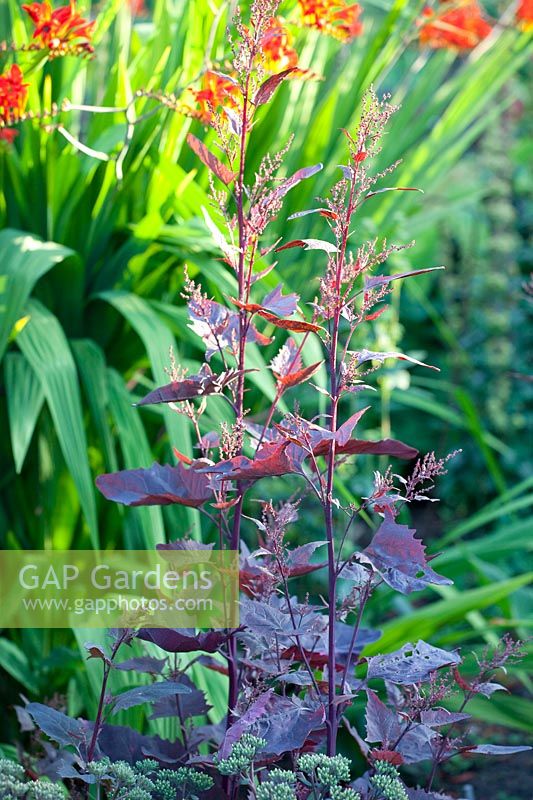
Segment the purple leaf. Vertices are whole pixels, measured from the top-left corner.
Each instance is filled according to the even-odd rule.
[[[387,359],[395,359],[405,361],[437,371],[441,371],[436,367],[425,363],[401,353],[393,351],[384,352],[374,351],[364,349],[354,354],[356,357],[355,361],[357,366],[359,366],[369,361],[377,361],[382,363]]]
[[[461,752],[490,755],[495,756],[503,756],[510,755],[531,750],[531,746],[503,746],[491,744],[480,744],[482,745],[469,746],[461,748]]]
[[[503,691],[508,692],[508,689],[504,686],[498,683],[488,682],[484,682],[476,684],[472,687],[475,692],[483,695],[489,699],[493,693],[497,691]]]
[[[148,656],[141,656],[132,658],[119,663],[114,664],[114,668],[123,671],[136,671],[142,673],[155,675],[161,673],[167,663],[167,658],[159,659]]]
[[[187,675],[182,674],[175,680],[189,689],[189,693],[176,696],[166,697],[154,702],[153,711],[148,719],[155,719],[167,717],[176,717],[178,714],[178,704],[179,706],[179,715],[180,719],[188,719],[195,716],[201,716],[208,713],[210,707],[206,702],[204,692],[196,688],[193,683]]]
[[[302,749],[310,737],[322,728],[325,717],[325,712],[322,703],[312,701],[308,699],[302,700],[296,697],[290,698],[273,695],[267,704],[267,714],[260,718],[253,731],[255,735],[265,739],[267,743],[263,751],[266,756],[279,756],[285,753],[291,753]]]
[[[187,377],[182,380],[169,383],[150,392],[134,405],[140,406],[163,403],[179,402],[211,394],[221,393],[225,386],[238,377],[238,371],[233,370],[219,375],[214,374],[208,365],[204,364],[198,373]]]
[[[369,277],[365,277],[364,284],[364,291],[366,292],[376,287],[386,285],[394,281],[444,269],[446,268],[442,266],[433,267],[405,272],[392,275],[380,275]]]
[[[347,444],[351,437],[353,430],[365,413],[369,410],[370,406],[368,406],[354,414],[344,423],[338,428],[335,437],[336,443],[341,447]]]
[[[417,456],[418,450],[398,440],[388,438],[383,440],[371,441],[355,439],[350,439],[344,446],[335,448],[338,455],[361,455],[365,454],[378,455],[387,455],[407,460],[411,460]],[[320,454],[327,454],[324,452]]]
[[[240,739],[243,734],[249,732],[253,725],[263,716],[267,713],[267,706],[274,693],[274,689],[270,689],[258,697],[249,707],[245,712],[228,730],[225,736],[219,752],[219,758],[227,758],[233,745]]]
[[[399,684],[414,684],[429,680],[433,672],[445,666],[456,665],[461,662],[460,656],[455,652],[449,652],[430,645],[420,639],[416,645],[406,644],[401,649],[394,652],[369,658],[367,680],[381,678]]]
[[[129,727],[104,724],[99,734],[98,741],[98,749],[100,756],[108,756],[111,761],[126,761],[129,765],[145,758],[154,758],[166,764],[171,764],[182,759],[187,753],[179,741],[172,742],[164,740],[157,736],[149,736],[143,735]]]
[[[377,195],[393,191],[411,191],[415,192],[424,193],[423,190],[415,187],[386,187],[381,189],[373,191],[367,194],[363,199],[366,200]]]
[[[316,549],[324,546],[328,543],[322,541],[312,542],[299,546],[288,552],[286,561],[289,572],[288,577],[292,577],[301,576],[317,570],[325,566],[328,562],[312,563],[310,560]]]
[[[98,476],[96,480],[97,487],[107,499],[130,506],[177,504],[192,507],[198,507],[214,497],[207,477],[196,468],[186,468],[181,462],[176,466],[162,465],[155,463],[148,469],[127,470]]]
[[[426,588],[429,584],[448,585],[453,582],[439,575],[428,565],[425,555],[425,547],[421,540],[414,538],[415,531],[410,529],[406,526],[397,524],[390,510],[385,510],[385,518],[368,547],[356,556],[361,560],[369,563],[382,577],[388,585],[400,592],[406,594]]]
[[[171,681],[165,681],[137,687],[128,690],[113,698],[114,702],[112,713],[114,715],[120,711],[125,710],[146,703],[154,702],[166,697],[189,693],[190,689],[182,684]]]
[[[296,446],[292,445],[287,441],[283,442],[266,442],[259,449],[253,459],[243,456],[236,456],[212,466],[203,467],[202,472],[219,476],[224,480],[246,480],[255,481],[265,477],[274,477],[292,473],[302,473],[302,463],[305,453]]]
[[[433,792],[426,792],[425,790],[418,788],[415,789],[409,788],[406,789],[409,800],[453,800],[451,796]]]
[[[182,539],[167,543],[161,543],[156,545],[156,550],[167,551],[210,551],[214,549],[214,544],[207,544],[186,539]]]
[[[471,718],[470,714],[455,712],[451,712],[444,708],[437,708],[432,710],[422,711],[420,715],[421,722],[429,727],[438,727],[457,723],[465,721]]]
[[[15,705],[14,708],[20,728],[21,732],[29,732],[35,730],[35,724],[34,724],[31,716],[25,707],[17,705]]]
[[[252,102],[257,107],[262,105],[268,102],[280,84],[293,72],[298,71],[298,67],[292,67],[271,76],[263,82],[257,91]]]
[[[313,176],[322,170],[324,164],[320,163],[316,165],[302,168],[298,170],[291,176],[280,183],[273,191],[269,197],[265,202],[270,202],[270,198],[281,199],[295,186],[303,180]]]
[[[397,714],[389,709],[372,690],[367,690],[368,699],[366,710],[366,742],[379,742],[383,749],[391,749],[400,753],[406,764],[412,764],[433,758],[432,741],[435,737],[435,733],[427,726],[420,724],[407,731],[408,723],[398,718]]]
[[[283,284],[279,284],[277,287],[265,296],[262,303],[262,307],[275,314],[281,317],[286,317],[292,315],[296,311],[299,298],[298,294],[292,293],[284,296],[282,292]]]
[[[237,722],[231,727],[226,735],[220,753],[225,758],[233,743],[246,731],[266,740],[266,744],[259,757],[279,756],[285,753],[300,750],[313,732],[317,731],[323,724],[325,718],[323,704],[301,701],[296,698],[281,697],[269,690],[260,696]]]
[[[240,324],[240,315],[223,305],[205,298],[201,302],[191,299],[188,304],[189,315],[191,320],[190,327],[203,340],[206,347],[206,357],[209,361],[213,354],[226,348],[235,355],[237,351],[236,346],[239,338]],[[272,340],[257,331],[251,322],[248,326],[246,342],[268,345]]]
[[[31,703],[26,706],[26,710],[31,716],[38,728],[44,732],[49,738],[61,745],[65,746],[72,745],[78,749],[85,742],[86,728],[86,724],[81,720],[70,717],[46,705],[39,703]]]
[[[197,632],[193,629],[182,628],[172,629],[152,629],[142,628],[138,635],[140,639],[152,642],[167,652],[190,652],[201,651],[211,653],[216,652],[221,645],[232,635],[220,630],[212,630],[205,632]]]

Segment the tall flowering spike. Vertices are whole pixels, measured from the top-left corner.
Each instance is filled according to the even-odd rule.
[[[533,0],[521,0],[516,11],[516,19],[520,29],[526,32],[533,32]]]
[[[222,107],[226,109],[237,110],[242,106],[242,94],[237,82],[229,76],[212,70],[207,70],[202,77],[201,88],[195,89],[190,88],[185,91],[180,100],[179,105],[180,111],[186,115],[197,119],[206,125],[212,124],[218,110]]]
[[[263,67],[266,72],[278,73],[289,68],[297,67],[298,63],[298,55],[296,51],[292,46],[292,37],[280,18],[276,17],[271,19],[269,26],[262,37],[260,43],[261,49],[263,56]]]
[[[77,12],[75,0],[71,0],[69,5],[65,5],[53,10],[50,2],[46,1],[41,3],[35,2],[21,6],[28,14],[35,26],[33,37],[34,42],[44,48],[48,48],[52,56],[69,54],[92,53],[93,49],[91,43],[95,22],[88,21]]]
[[[420,31],[419,36],[421,44],[435,49],[448,48],[462,50],[468,50],[474,48],[491,33],[492,28],[483,15],[483,10],[476,0],[463,0],[459,4],[451,2],[451,7],[438,12],[429,7],[425,7],[422,18],[419,22]],[[444,5],[449,0],[441,0]]]
[[[298,0],[302,15],[303,23],[308,27],[314,28],[345,43],[362,34],[363,27],[359,18],[361,13],[361,7],[358,3],[352,4],[348,3],[344,0]]]
[[[26,105],[28,92],[27,90],[28,84],[23,81],[23,73],[17,64],[12,64],[12,66],[0,76],[0,127],[3,127],[19,120],[23,113]],[[9,134],[1,137],[12,141],[15,134]]]

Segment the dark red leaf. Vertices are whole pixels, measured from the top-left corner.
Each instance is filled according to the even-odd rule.
[[[236,344],[239,340],[240,322],[240,315],[223,305],[211,300],[204,300],[200,303],[192,300],[188,303],[188,309],[191,320],[191,329],[203,340],[206,347],[206,357],[208,361],[220,348],[227,348],[235,354]],[[271,339],[257,331],[253,325],[248,325],[246,341],[266,345],[271,344]]]
[[[233,633],[220,630],[212,630],[205,632],[197,632],[193,629],[186,628],[170,629],[154,629],[142,628],[138,634],[138,638],[155,644],[167,652],[178,653],[201,651],[213,654]]]
[[[283,317],[289,316],[296,311],[299,298],[297,294],[282,295],[282,284],[279,284],[276,288],[266,295],[261,304],[253,303],[244,303],[234,298],[231,298],[232,302],[240,308],[252,313],[258,313],[263,316],[273,314]]]
[[[388,585],[400,592],[406,594],[426,588],[429,584],[448,585],[453,581],[437,574],[428,564],[425,555],[425,546],[421,540],[415,538],[415,531],[404,525],[399,525],[388,508],[385,512],[385,518],[368,547],[358,555],[359,559],[369,563],[382,577]]]
[[[191,148],[200,159],[225,185],[229,185],[235,178],[235,173],[229,170],[197,137],[190,133],[187,136],[187,142]]]
[[[316,209],[310,209],[295,213],[289,216],[287,220],[291,220],[303,217],[308,215],[317,213],[327,218],[333,219],[337,219],[338,215],[334,212],[326,208],[318,208]]]
[[[404,762],[404,760],[400,753],[396,751],[378,749],[374,749],[369,752],[369,757],[374,761],[385,761],[395,766],[401,766]]]
[[[406,764],[412,764],[432,758],[434,754],[431,744],[436,735],[431,729],[421,723],[415,726],[410,730],[406,730],[409,723],[398,718],[397,714],[386,706],[373,691],[367,690],[366,723],[366,742],[379,742],[384,750],[393,750],[399,752]]]
[[[292,293],[284,296],[282,292],[283,285],[280,284],[265,296],[262,303],[262,308],[281,317],[287,317],[291,315],[296,311],[299,298],[298,294]]]
[[[219,476],[223,480],[258,480],[265,477],[273,477],[291,473],[302,473],[302,463],[305,453],[287,441],[279,442],[265,442],[252,459],[245,456],[236,456],[212,466],[203,467],[202,472]]]
[[[496,756],[504,756],[532,750],[531,746],[505,746],[489,744],[480,744],[482,745],[468,746],[461,748],[461,753],[467,753],[482,754]]]
[[[394,281],[440,270],[445,269],[442,265],[436,267],[428,268],[411,271],[388,276],[381,276],[379,275],[365,278],[364,285],[364,291],[380,286],[386,285]]]
[[[322,727],[325,716],[323,704],[317,701],[300,700],[296,697],[291,698],[278,695],[269,690],[259,697],[245,714],[245,725],[240,727],[236,734],[240,735],[245,731],[266,740],[266,744],[259,755],[259,759],[272,757],[301,750],[310,736]],[[228,752],[227,741],[229,736],[230,745],[236,740],[232,729],[239,724],[244,717],[230,728],[223,743],[221,753]]]
[[[461,659],[458,653],[446,651],[428,644],[420,639],[416,645],[408,643],[395,652],[368,658],[368,667],[367,680],[379,678],[403,685],[408,685],[427,681],[435,671],[444,667],[460,664]]]
[[[316,332],[320,330],[320,326],[304,321],[288,319],[282,319],[266,311],[261,310],[257,313],[263,318],[277,327],[295,332]]]
[[[275,252],[278,252],[296,247],[301,247],[307,250],[322,250],[329,253],[337,252],[337,247],[329,241],[317,239],[297,239],[289,242],[275,249]]]
[[[451,712],[444,708],[437,708],[424,711],[421,712],[420,716],[421,722],[429,727],[440,727],[465,721],[471,718],[470,714],[455,712]]]
[[[187,468],[181,463],[174,467],[155,463],[148,469],[127,470],[98,476],[96,480],[97,487],[107,499],[129,506],[162,505],[178,504],[197,508],[214,496],[209,484],[209,479],[195,467]]]
[[[278,378],[278,382],[282,386],[284,391],[290,388],[300,384],[312,377],[319,369],[323,362],[320,361],[296,371],[292,372],[284,376]]]
[[[226,385],[238,377],[238,372],[234,370],[216,376],[208,365],[204,364],[198,373],[187,377],[179,381],[175,381],[151,391],[135,405],[139,406],[162,403],[179,402],[214,393],[220,393]]]
[[[281,199],[294,187],[303,180],[313,176],[323,169],[323,164],[319,162],[319,164],[299,169],[291,176],[280,183],[262,203],[263,204],[268,206],[272,199]]]
[[[252,101],[255,106],[260,106],[268,102],[280,84],[292,73],[298,71],[298,67],[291,67],[281,72],[271,76],[263,82],[257,91]]]

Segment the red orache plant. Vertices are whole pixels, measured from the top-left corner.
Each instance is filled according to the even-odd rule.
[[[407,528],[396,523],[397,504],[413,499],[383,482],[359,509],[344,508],[334,494],[335,467],[352,455],[369,453],[412,459],[417,450],[396,440],[367,441],[353,436],[366,407],[342,423],[339,418],[341,401],[365,389],[364,376],[387,358],[407,359],[407,355],[352,349],[353,336],[362,323],[377,316],[374,308],[389,294],[392,281],[419,273],[392,276],[371,274],[392,253],[404,247],[371,241],[352,248],[354,214],[380,190],[374,187],[395,168],[374,175],[370,169],[385,128],[395,109],[386,98],[380,103],[372,90],[365,95],[360,125],[355,135],[345,132],[349,158],[323,207],[300,213],[319,213],[328,220],[333,240],[293,240],[261,248],[260,243],[271,221],[281,212],[284,196],[302,180],[309,180],[323,165],[304,167],[288,178],[277,179],[287,147],[263,159],[252,186],[247,183],[246,163],[248,139],[255,115],[291,73],[291,68],[265,78],[265,69],[272,61],[272,32],[278,3],[268,0],[253,2],[249,26],[237,20],[238,42],[234,47],[233,77],[209,72],[195,98],[199,116],[218,130],[226,165],[193,136],[188,139],[195,152],[223,184],[234,186],[231,193],[212,188],[213,202],[228,232],[226,237],[205,209],[206,220],[238,285],[238,296],[231,299],[232,308],[213,301],[187,277],[184,285],[192,328],[206,343],[208,361],[218,355],[225,372],[215,377],[206,364],[198,375],[180,379],[151,393],[142,403],[188,401],[198,396],[203,401],[197,412],[189,405],[203,458],[173,467],[129,471],[98,477],[97,485],[106,497],[127,504],[179,503],[201,507],[210,500],[217,511],[228,548],[240,550],[244,498],[259,479],[290,474],[299,476],[322,504],[326,539],[296,557],[297,569],[286,560],[282,540],[285,527],[296,508],[293,501],[280,513],[271,508],[269,520],[283,513],[285,521],[277,535],[268,521],[257,521],[264,535],[262,557],[273,556],[282,580],[309,569],[312,551],[323,544],[327,553],[328,585],[327,624],[315,610],[310,611],[323,643],[315,654],[300,640],[284,646],[281,659],[299,659],[305,666],[316,695],[317,717],[326,721],[328,755],[335,754],[337,731],[351,680],[354,653],[360,652],[358,633],[364,606],[377,583],[384,580],[405,593],[432,583],[449,583],[428,567],[422,545]],[[302,319],[297,294],[284,295],[281,286],[256,301],[257,285],[274,265],[259,273],[256,269],[257,258],[293,247],[312,248],[325,253],[326,265],[310,320]],[[244,400],[248,342],[266,345],[272,340],[256,326],[266,320],[271,329],[303,334],[299,343],[289,336],[271,365],[277,380],[277,394],[263,424],[250,421]],[[308,421],[295,412],[272,424],[285,391],[309,380],[321,364],[302,367],[301,355],[308,335],[318,335],[322,341],[329,377],[329,412],[323,420]],[[377,505],[385,518],[371,546],[344,562],[335,531],[340,522],[345,537],[359,510]],[[199,421],[207,395],[225,390],[236,416],[233,426],[201,435]],[[341,575],[354,582],[358,603],[342,613],[358,608],[358,623],[347,638],[338,623],[337,585]],[[228,726],[233,724],[240,714],[238,635],[228,640],[227,655],[229,681]],[[323,667],[327,698],[315,683],[313,669],[318,663]],[[263,602],[275,602],[274,583],[258,589]],[[253,611],[247,610],[244,625],[253,631]],[[275,26],[276,50],[287,46]],[[290,592],[285,591],[285,601],[292,616]],[[440,470],[426,469],[428,479]],[[249,456],[244,440],[251,438]]]

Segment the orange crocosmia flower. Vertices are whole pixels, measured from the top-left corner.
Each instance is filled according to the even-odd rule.
[[[35,2],[21,6],[29,15],[35,26],[33,38],[39,45],[55,50],[60,49],[66,45],[74,43],[89,45],[93,32],[95,22],[90,22],[77,13],[76,9],[75,0],[71,0],[69,4],[53,10],[50,2],[46,1],[41,3]]]
[[[490,34],[492,27],[483,17],[482,10],[476,0],[464,0],[460,5],[455,4],[451,9],[437,12],[427,6],[423,11],[423,19],[419,21],[420,31],[420,43],[435,49],[444,48],[453,48],[461,50],[472,49]]]
[[[361,34],[363,28],[360,19],[361,7],[358,3],[350,4],[343,0],[298,0],[301,9],[304,25],[317,29],[342,41],[347,42]]]
[[[211,123],[216,112],[219,108],[236,109],[240,107],[241,93],[238,84],[229,77],[221,73],[209,70],[203,74],[201,89],[187,89],[182,96],[179,104],[181,112],[189,116],[198,119],[206,125]]]
[[[521,0],[516,12],[516,20],[521,30],[529,32],[533,31],[533,0]]]
[[[11,128],[0,128],[0,141],[4,141],[9,144],[12,144],[19,132],[17,129]]]
[[[267,72],[278,73],[290,68],[295,68],[298,64],[298,55],[292,46],[292,37],[279,18],[272,18],[266,31],[261,39],[260,44],[261,49],[264,59],[263,64],[264,68]]]
[[[10,69],[0,75],[0,125],[5,125],[19,120],[24,111],[27,99],[28,92],[27,90],[28,84],[23,81],[23,74],[17,64],[13,64]]]

